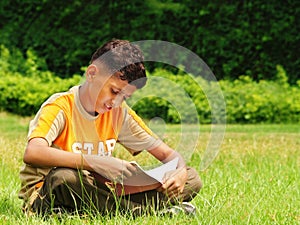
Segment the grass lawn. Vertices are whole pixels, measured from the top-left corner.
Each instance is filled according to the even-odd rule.
[[[26,135],[29,118],[22,118],[4,113],[0,113],[0,150],[1,158],[0,175],[1,179],[0,186],[0,224],[128,224],[234,224],[300,224],[300,125],[227,125],[225,136],[219,154],[213,163],[204,171],[199,171],[199,165],[210,134],[208,126],[201,126],[200,138],[195,151],[188,160],[188,164],[198,169],[204,185],[200,193],[192,202],[197,208],[197,213],[195,217],[180,215],[171,218],[165,217],[145,215],[134,219],[127,216],[119,216],[115,217],[95,215],[88,215],[84,217],[66,215],[61,218],[51,217],[46,219],[39,217],[26,217],[21,210],[22,203],[17,196],[20,185],[18,174],[19,170],[22,165],[22,155],[25,147]],[[176,126],[168,126],[163,136],[172,147],[180,135],[180,129]],[[197,127],[190,125],[190,129],[185,135],[192,135]]]

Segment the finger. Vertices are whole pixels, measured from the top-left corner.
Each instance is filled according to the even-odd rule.
[[[131,163],[127,163],[127,165],[126,166],[129,171],[134,174],[138,171],[137,170],[136,166],[132,165]]]
[[[170,192],[178,192],[179,190],[177,185],[173,185],[169,187],[168,187],[167,191]]]
[[[119,176],[123,179],[125,179],[132,176],[134,174],[132,172],[126,169],[124,169],[123,171],[122,169],[122,174]]]
[[[122,175],[125,179],[130,177],[134,175],[134,173],[135,175],[137,171],[135,167],[129,163],[126,162],[122,164]]]
[[[172,186],[175,181],[176,180],[172,177],[164,181],[163,185],[161,186],[165,189],[168,189]]]
[[[176,180],[169,179],[168,182],[165,183],[165,186],[162,187],[164,188],[162,192],[168,196],[170,197],[174,196],[178,196],[181,192],[182,194],[183,189],[182,185],[179,185],[181,184],[175,181]]]
[[[173,186],[169,187],[166,191],[166,192],[168,196],[178,195],[180,193],[180,189],[176,186]]]
[[[180,188],[176,188],[172,189],[169,189],[165,191],[166,195],[171,198],[178,197],[182,192]]]
[[[129,162],[125,160],[121,160],[121,166],[123,170],[127,170],[132,171],[132,172],[136,170],[135,166],[134,166]]]
[[[180,174],[185,171],[187,170],[184,168],[178,168],[178,169],[168,172],[164,175],[164,180],[169,180],[167,179],[173,178],[177,176],[181,176]]]
[[[138,171],[136,167],[129,163],[127,163],[123,169],[124,173],[126,174],[123,174],[127,177],[133,176],[133,175],[137,174],[137,170]]]

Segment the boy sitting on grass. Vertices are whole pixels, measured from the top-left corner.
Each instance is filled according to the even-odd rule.
[[[93,54],[90,65],[86,69],[85,75],[86,81],[81,85],[72,87],[68,92],[54,94],[43,104],[33,120],[31,121],[28,136],[28,141],[23,160],[25,164],[20,173],[22,184],[19,197],[24,200],[24,211],[42,214],[46,214],[59,211],[73,212],[91,209],[102,213],[113,212],[117,209],[124,211],[130,210],[133,214],[140,214],[150,206],[159,209],[171,204],[184,207],[183,201],[190,201],[199,191],[201,187],[201,182],[196,170],[187,167],[181,155],[158,138],[126,104],[124,100],[129,97],[138,89],[142,88],[146,82],[146,74],[141,50],[135,45],[125,40],[112,40],[103,45]],[[145,149],[161,162],[165,163],[177,157],[179,158],[177,169],[165,176],[163,184],[157,188],[118,196],[106,182],[101,182],[95,174],[105,179],[116,183],[135,174],[137,168],[128,161],[111,156],[117,142],[123,145],[131,154],[136,155]]]

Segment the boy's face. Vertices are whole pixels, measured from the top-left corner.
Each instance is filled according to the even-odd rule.
[[[137,89],[134,85],[128,84],[128,80],[121,80],[119,77],[120,73],[118,72],[112,75],[108,74],[105,70],[99,70],[99,68],[93,77],[89,82],[89,100],[94,106],[93,111],[102,114],[111,110],[112,108],[120,106],[123,101],[131,96]]]

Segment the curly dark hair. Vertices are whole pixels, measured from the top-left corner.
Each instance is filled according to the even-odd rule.
[[[143,62],[144,58],[143,54],[141,50],[138,46],[133,44],[126,40],[114,39],[106,43],[96,50],[96,52],[92,55],[91,62],[98,61],[104,64],[113,75],[116,71],[121,72],[120,80],[127,80],[129,84],[135,85],[138,89],[142,88],[146,83],[147,77],[146,79],[146,74],[145,67]]]

